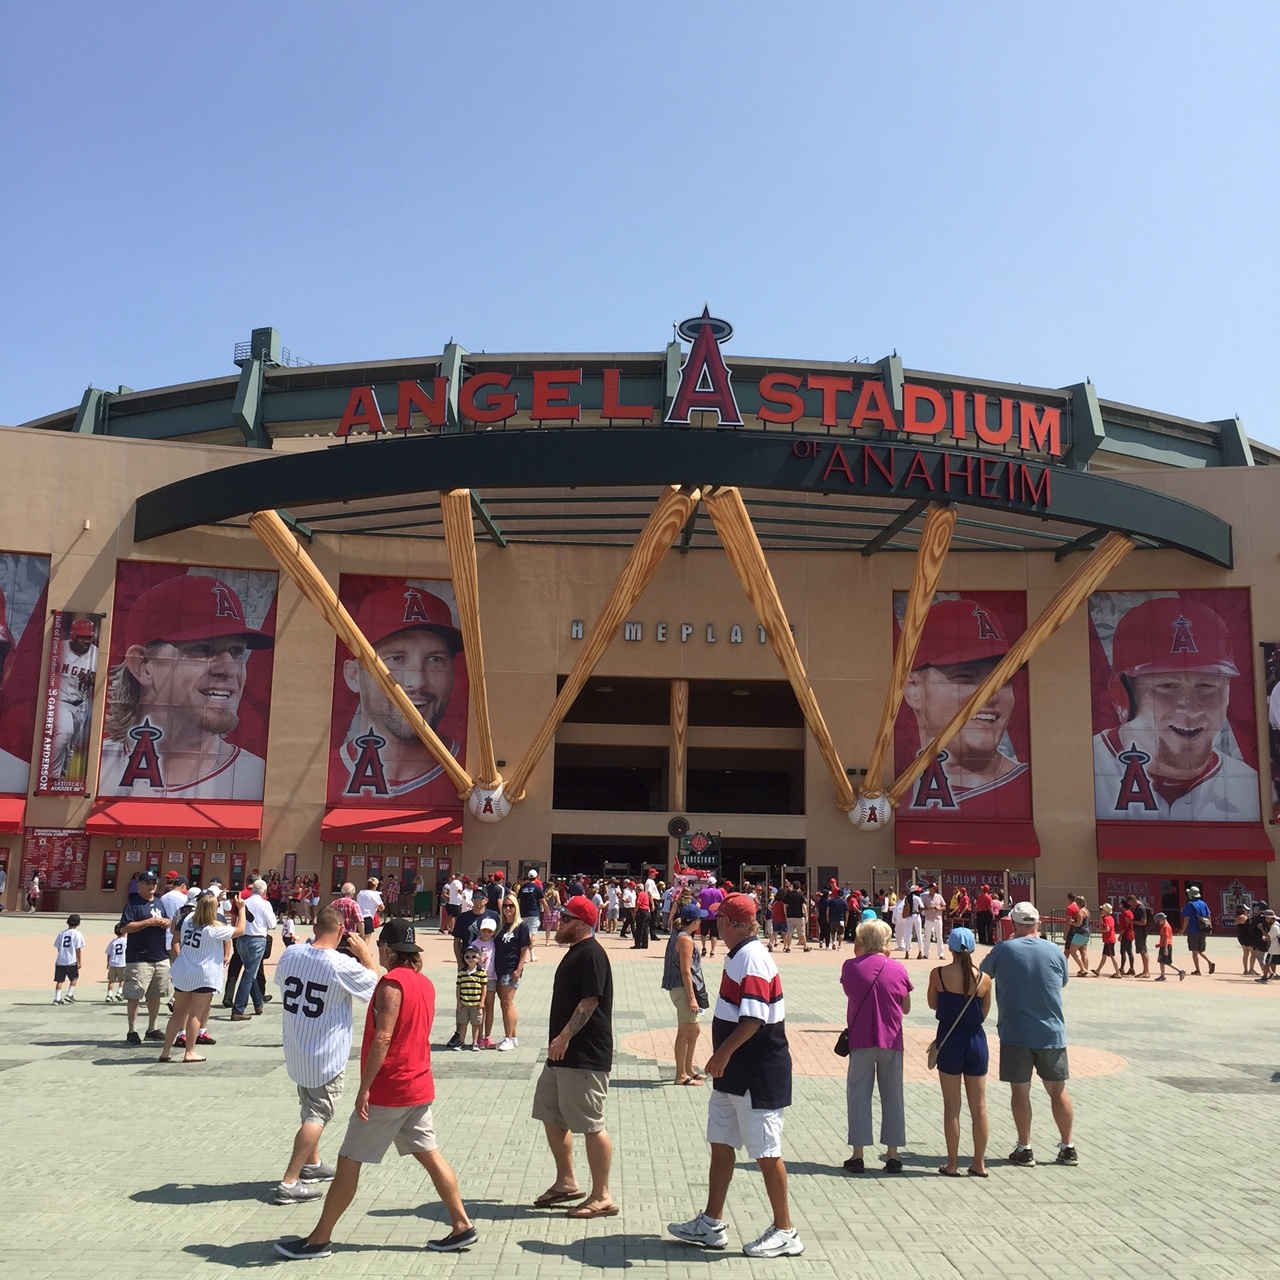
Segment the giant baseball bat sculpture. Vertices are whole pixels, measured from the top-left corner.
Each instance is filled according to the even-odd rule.
[[[444,529],[465,652],[470,696],[477,732],[480,772],[477,786],[490,789],[497,788],[502,780],[497,770],[488,703],[480,617],[478,573],[470,490],[460,489],[440,493],[440,502]]]
[[[934,503],[929,507],[915,561],[899,643],[877,733],[866,773],[866,782],[860,790],[862,799],[873,800],[883,794],[881,776],[893,733],[895,723],[937,584],[946,559],[957,516],[955,506]]]
[[[789,681],[835,787],[838,807],[847,812],[855,808],[856,798],[808,679],[766,559],[739,491],[732,486],[704,492],[703,500],[733,568]]]
[[[249,525],[266,546],[282,569],[327,622],[404,718],[453,782],[461,798],[467,798],[474,785],[472,778],[447,749],[394,678],[340,601],[336,593],[275,511],[262,510],[249,517]]]
[[[664,492],[633,547],[551,710],[520,762],[503,787],[508,803],[523,799],[528,778],[551,742],[555,732],[636,602],[650,581],[698,502],[699,490],[671,487]]]
[[[1113,531],[1109,533],[1046,607],[1026,632],[1016,641],[965,703],[911,764],[885,791],[890,801],[895,806],[937,755],[984,704],[1074,612],[1136,545],[1131,538]]]

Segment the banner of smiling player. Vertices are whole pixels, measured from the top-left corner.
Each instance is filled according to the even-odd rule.
[[[1026,629],[1026,598],[1023,592],[936,593],[930,609],[895,726],[894,743],[895,774],[900,774],[962,705],[993,666]],[[1028,820],[1032,817],[1028,675],[1024,666],[977,712],[924,773],[899,806],[898,817]],[[895,653],[898,646],[908,593],[895,591],[893,600]]]
[[[51,619],[51,650],[42,715],[41,749],[37,758],[37,794],[85,795],[87,781],[89,736],[96,681],[101,615],[54,610]]]
[[[168,799],[262,801],[271,689],[278,580],[275,572],[225,568],[197,568],[168,564],[120,562],[117,571],[107,684],[107,703],[98,787],[99,796]]]
[[[0,794],[28,794],[31,752],[36,719],[43,637],[40,621],[44,617],[50,569],[50,557],[0,552]]]
[[[465,760],[469,689],[452,585],[448,580],[343,574],[338,597],[418,710],[457,759]],[[330,807],[461,810],[457,790],[412,729],[341,642],[336,643],[327,802]]]
[[[1268,727],[1271,785],[1270,793],[1272,822],[1280,821],[1280,646],[1272,642],[1265,642],[1260,645],[1263,652],[1268,710]]]
[[[1250,631],[1250,602],[1247,588],[1150,592],[1100,592],[1089,599],[1094,771],[1096,816],[1101,820],[1257,822],[1260,817],[1256,722]]]

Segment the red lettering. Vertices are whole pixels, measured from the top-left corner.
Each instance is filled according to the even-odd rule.
[[[884,461],[876,451],[869,447],[865,447],[863,453],[864,485],[869,484],[870,464],[874,465],[892,489],[894,485],[895,451],[892,447],[887,450],[888,460],[887,469]]]
[[[989,458],[981,458],[979,464],[979,494],[985,498],[999,498],[1000,494],[998,489],[1000,472],[1002,465],[998,460]],[[997,486],[993,492],[988,490],[988,483]]]
[[[479,423],[494,423],[507,420],[516,413],[516,396],[505,391],[511,380],[509,373],[491,372],[472,376],[463,383],[459,393],[459,406],[461,414]],[[502,394],[486,396],[483,404],[476,398],[490,387],[501,388]]]
[[[343,438],[348,436],[354,427],[365,426],[371,435],[385,431],[385,425],[372,386],[361,386],[352,389],[340,423],[334,435]]]
[[[1046,507],[1051,505],[1050,488],[1051,470],[1046,467],[1039,471],[1039,482],[1037,486],[1033,469],[1023,464],[1018,464],[1021,500],[1035,504],[1042,504]]]
[[[626,405],[621,403],[621,393],[620,388],[621,368],[604,368],[603,372],[603,389],[601,414],[604,419],[633,419],[647,422],[652,420],[654,413],[654,405]]]
[[[822,394],[822,425],[828,427],[838,425],[836,402],[837,392],[842,391],[852,394],[853,388],[852,378],[827,375],[808,374],[807,385],[809,390],[820,390]]]
[[[397,417],[397,430],[407,432],[412,428],[412,414],[415,409],[421,412],[429,426],[442,427],[446,425],[447,378],[437,377],[432,382],[432,389],[430,393],[416,381],[403,381],[399,383],[399,391]]]
[[[945,403],[941,394],[932,388],[907,384],[903,388],[904,401],[903,420],[903,431],[916,434],[938,435],[946,425],[946,414]],[[919,406],[921,402],[929,405],[931,410],[930,417],[924,420],[919,419]]]
[[[850,485],[857,484],[846,459],[841,445],[837,442],[833,447],[832,456],[824,471],[821,479],[824,484],[834,470],[840,470]]]
[[[783,373],[770,373],[761,378],[759,388],[762,403],[757,415],[758,420],[773,423],[793,423],[803,416],[805,406],[803,399],[798,393],[801,382],[800,376]],[[779,402],[787,406],[784,410],[775,408],[764,401]]]
[[[1019,443],[1021,450],[1030,451],[1033,447],[1040,452],[1047,452],[1054,456],[1061,456],[1060,423],[1060,409],[1045,407],[1039,416],[1034,404],[1019,401]]]
[[[532,404],[530,415],[535,422],[548,419],[573,421],[579,418],[580,407],[569,402],[569,386],[582,384],[582,369],[571,370],[551,370],[535,369],[532,373]]]
[[[869,421],[875,420],[880,422],[884,431],[897,431],[897,426],[884,385],[880,380],[868,379],[861,384],[857,401],[849,426],[855,430],[862,427]]]
[[[936,486],[921,453],[918,449],[914,454],[902,483],[904,489],[916,478],[922,479],[931,491],[936,491]]]
[[[1001,426],[997,429],[991,429],[987,419],[987,398],[984,394],[974,393],[974,419],[975,431],[980,441],[987,444],[1000,445],[1007,443],[1012,437],[1012,402],[1008,400],[1001,400]]]
[[[965,393],[960,390],[952,390],[952,397],[951,435],[954,440],[964,440],[966,436],[965,405]]]
[[[951,480],[963,477],[965,484],[965,492],[967,496],[972,496],[973,492],[975,457],[971,455],[963,457],[963,467],[953,469],[952,464],[953,454],[944,454],[943,464],[944,468],[944,490],[949,493],[951,489]]]

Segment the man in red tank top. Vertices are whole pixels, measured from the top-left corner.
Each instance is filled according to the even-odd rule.
[[[431,1112],[435,1094],[429,1039],[435,1006],[435,987],[421,971],[421,948],[416,944],[413,924],[399,916],[383,925],[378,939],[380,964],[388,971],[378,983],[368,1009],[361,1053],[361,1078],[355,1106],[338,1159],[337,1168],[317,1226],[305,1240],[290,1238],[276,1242],[276,1252],[290,1260],[330,1256],[332,1230],[355,1196],[363,1163],[379,1163],[393,1141],[400,1155],[413,1155],[428,1172],[452,1223],[451,1235],[427,1243],[428,1250],[455,1251],[474,1244],[478,1236],[461,1200],[454,1172],[437,1147]],[[322,1016],[325,988],[311,983],[303,997],[303,1008],[318,1008],[317,1017]]]

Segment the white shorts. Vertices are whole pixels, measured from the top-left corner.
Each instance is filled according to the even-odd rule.
[[[725,1145],[737,1149],[745,1146],[748,1156],[754,1160],[782,1157],[783,1109],[762,1110],[752,1109],[750,1091],[741,1096],[713,1090],[709,1101],[707,1127],[707,1139],[709,1143]]]

